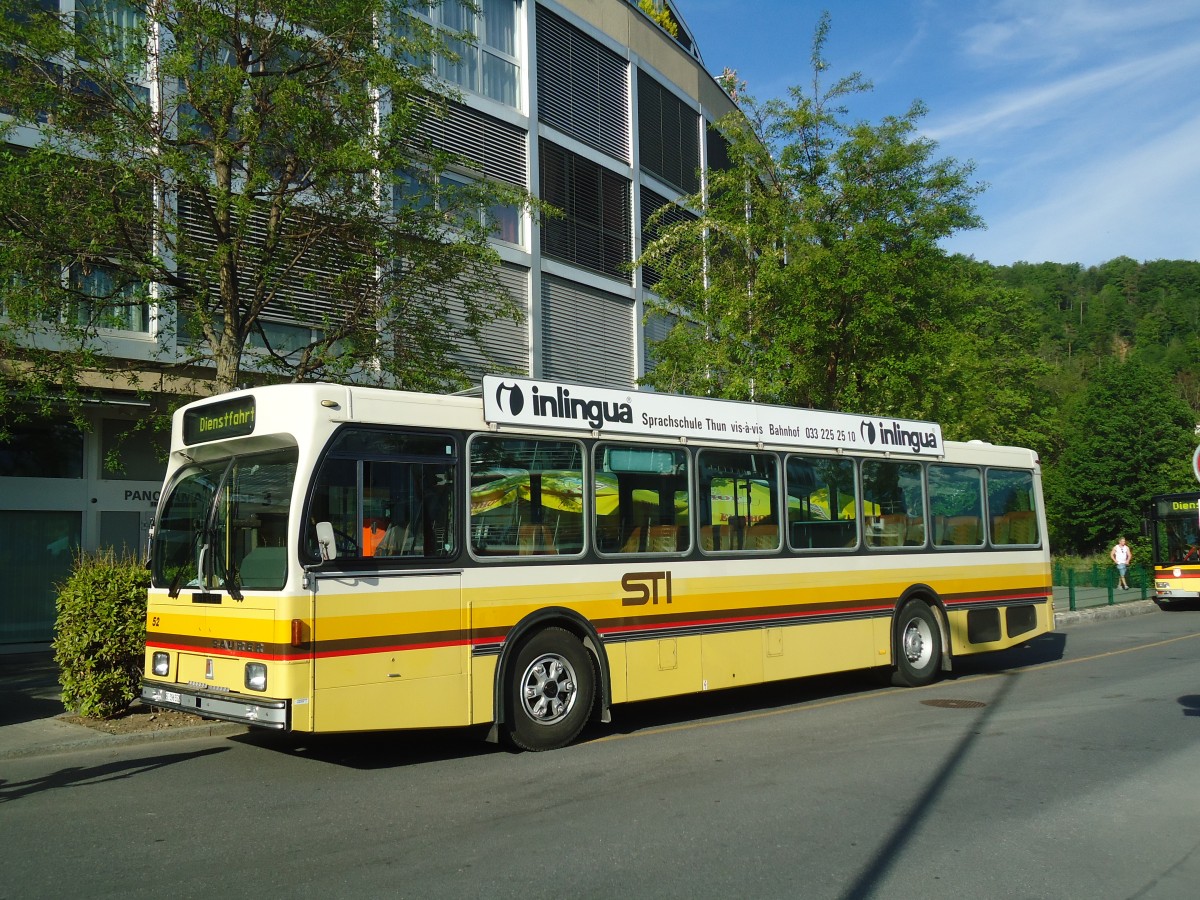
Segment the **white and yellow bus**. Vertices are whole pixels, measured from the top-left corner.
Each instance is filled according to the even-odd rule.
[[[1179,602],[1200,600],[1200,493],[1190,492],[1155,496],[1151,498],[1149,523],[1152,542],[1153,572],[1156,600],[1163,605]]]
[[[488,376],[481,399],[320,384],[264,387],[189,404],[174,417],[169,469],[154,525],[143,701],[262,727],[311,733],[492,724],[490,735],[529,750],[552,749],[572,741],[591,717],[606,722],[616,704],[855,669],[890,667],[898,684],[926,685],[959,656],[1008,648],[1053,629],[1052,591],[1038,459],[1029,449],[944,441],[936,424]]]

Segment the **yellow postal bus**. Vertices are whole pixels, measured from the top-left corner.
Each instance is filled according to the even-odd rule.
[[[937,424],[488,376],[481,399],[319,384],[264,387],[192,403],[175,414],[168,472],[154,527],[143,701],[221,719],[306,733],[492,724],[491,736],[534,751],[560,747],[621,703],[854,669],[890,667],[898,684],[928,684],[958,656],[1012,647],[1053,628],[1051,578],[1037,457],[1027,449],[945,441]]]
[[[1150,530],[1152,538],[1155,596],[1160,605],[1180,601],[1195,601],[1200,599],[1200,494],[1192,492],[1154,496],[1150,501]]]

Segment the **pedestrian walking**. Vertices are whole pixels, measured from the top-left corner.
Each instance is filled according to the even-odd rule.
[[[1127,571],[1132,559],[1132,548],[1126,543],[1126,539],[1123,535],[1112,549],[1110,555],[1118,570],[1119,585],[1122,590],[1128,590]]]

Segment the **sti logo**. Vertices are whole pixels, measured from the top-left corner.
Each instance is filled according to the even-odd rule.
[[[524,397],[521,388],[517,385],[512,385],[501,383],[496,389],[496,400],[498,407],[502,410],[506,409],[509,414],[515,417],[519,415],[524,407]]]

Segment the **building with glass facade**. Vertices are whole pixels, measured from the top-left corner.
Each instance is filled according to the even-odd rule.
[[[434,59],[439,74],[463,93],[446,119],[429,120],[427,138],[470,161],[476,173],[526,188],[565,214],[544,222],[514,213],[500,215],[495,245],[502,262],[495,279],[525,304],[525,322],[496,321],[484,331],[490,363],[474,347],[462,347],[460,361],[476,377],[492,366],[536,377],[630,388],[647,367],[647,345],[664,325],[643,323],[643,295],[654,288],[654,272],[629,266],[640,253],[651,213],[700,187],[703,170],[721,164],[725,144],[708,126],[734,108],[705,67],[677,6],[665,4],[678,29],[673,37],[633,0],[482,0],[478,16],[450,0],[423,11],[431,23],[451,33],[474,32],[476,45],[458,45],[459,60]],[[88,410],[90,431],[52,420],[16,426],[0,451],[0,563],[13,586],[0,597],[0,645],[48,641],[54,625],[53,583],[65,576],[75,549],[140,548],[155,504],[163,469],[146,432],[119,440],[149,410],[130,395],[113,388]],[[108,350],[115,357],[153,369],[155,356],[180,338],[159,324],[152,302],[147,309],[131,307],[126,321],[106,323]],[[311,326],[300,317],[280,315],[268,323],[274,339]],[[115,16],[129,8],[116,0],[59,0],[61,12],[74,3],[111,6]],[[111,452],[124,463],[119,475],[103,464]],[[180,217],[186,224],[189,211],[181,201]],[[297,283],[294,302],[307,287]],[[101,267],[88,277],[104,278]]]

